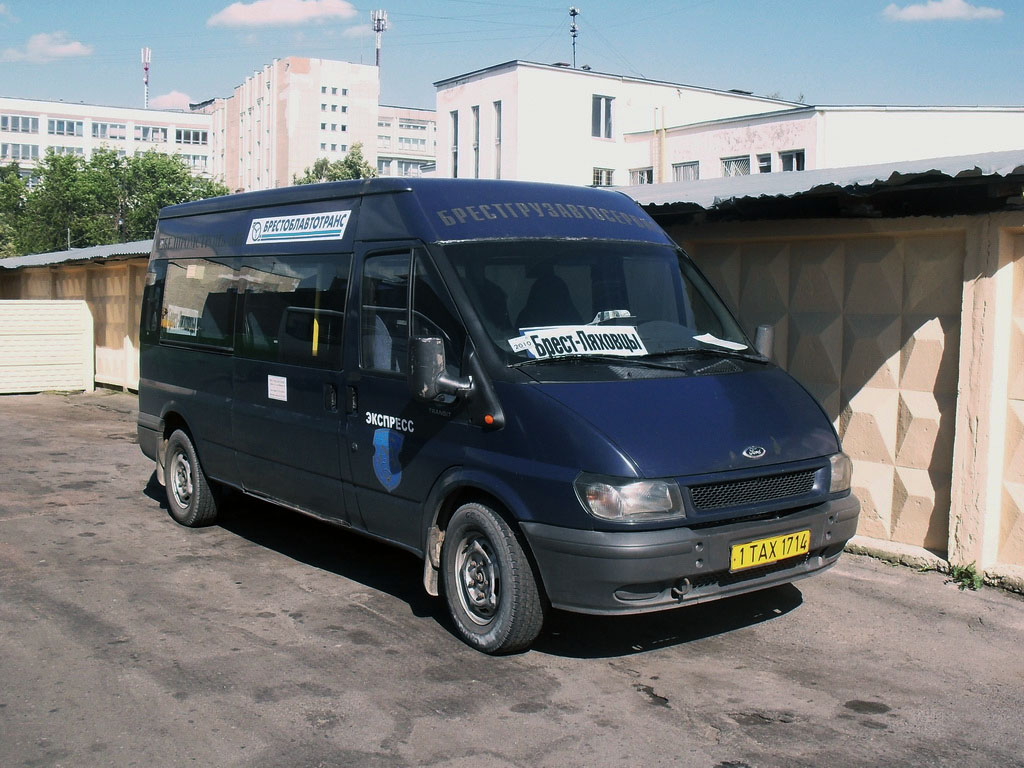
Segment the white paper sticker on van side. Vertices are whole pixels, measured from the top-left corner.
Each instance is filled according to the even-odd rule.
[[[269,399],[281,401],[287,401],[287,381],[286,377],[268,375],[267,379],[268,397]]]
[[[514,352],[524,351],[539,359],[583,355],[646,356],[647,351],[635,327],[617,326],[603,328],[592,325],[577,326],[558,326],[546,328],[522,329],[522,336],[507,340]]]
[[[246,244],[277,242],[300,242],[322,240],[338,240],[343,239],[351,213],[348,209],[341,211],[329,211],[310,214],[252,219]]]

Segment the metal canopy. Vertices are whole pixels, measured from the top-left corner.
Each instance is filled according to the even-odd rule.
[[[97,246],[54,252],[41,253],[0,259],[0,268],[14,269],[81,262],[94,262],[114,259],[119,260],[140,256],[149,256],[152,248],[152,239],[123,243]]]
[[[949,214],[1024,206],[1024,197],[1015,205],[1010,201],[1020,197],[1024,176],[1024,152],[1019,150],[851,167],[762,174],[724,178],[623,187],[618,189],[642,204],[655,218],[669,217],[706,218],[773,218],[779,216],[855,216]],[[1014,184],[1002,184],[1005,179]]]

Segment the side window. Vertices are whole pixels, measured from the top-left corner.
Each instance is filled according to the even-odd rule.
[[[145,284],[141,308],[140,341],[147,344],[154,344],[158,342],[161,325],[162,296],[167,266],[167,262],[163,260],[154,260],[149,263],[145,277]]]
[[[361,287],[360,338],[360,363],[362,368],[379,371],[406,372],[408,367],[408,296],[410,261],[410,251],[369,255],[364,259]]]
[[[230,265],[209,259],[182,259],[169,262],[167,266],[160,322],[160,341],[194,344],[229,349],[232,345],[233,323],[236,293],[236,275]]]
[[[314,257],[269,257],[245,261],[240,271],[243,294],[237,354],[245,358],[322,368],[341,368],[344,312],[351,256],[347,254]]]
[[[431,261],[420,251],[415,258],[413,293],[412,332],[413,337],[440,337],[444,342],[447,371],[453,375],[459,375],[465,343],[465,332],[464,327],[444,284]]]

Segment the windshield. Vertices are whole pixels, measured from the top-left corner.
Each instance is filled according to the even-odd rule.
[[[445,249],[490,339],[507,364],[562,358],[640,358],[699,350],[752,354],[750,344],[733,317],[684,253],[671,247],[636,242],[564,241],[481,242],[448,244]]]

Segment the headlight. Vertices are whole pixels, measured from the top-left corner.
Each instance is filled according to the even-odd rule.
[[[581,474],[574,482],[576,493],[581,503],[591,514],[600,519],[623,522],[642,522],[685,517],[680,491],[673,480],[634,480],[586,474]]]
[[[851,486],[852,474],[852,463],[849,457],[845,453],[842,452],[832,455],[830,459],[831,471],[831,475],[829,492],[834,493],[849,490]]]

